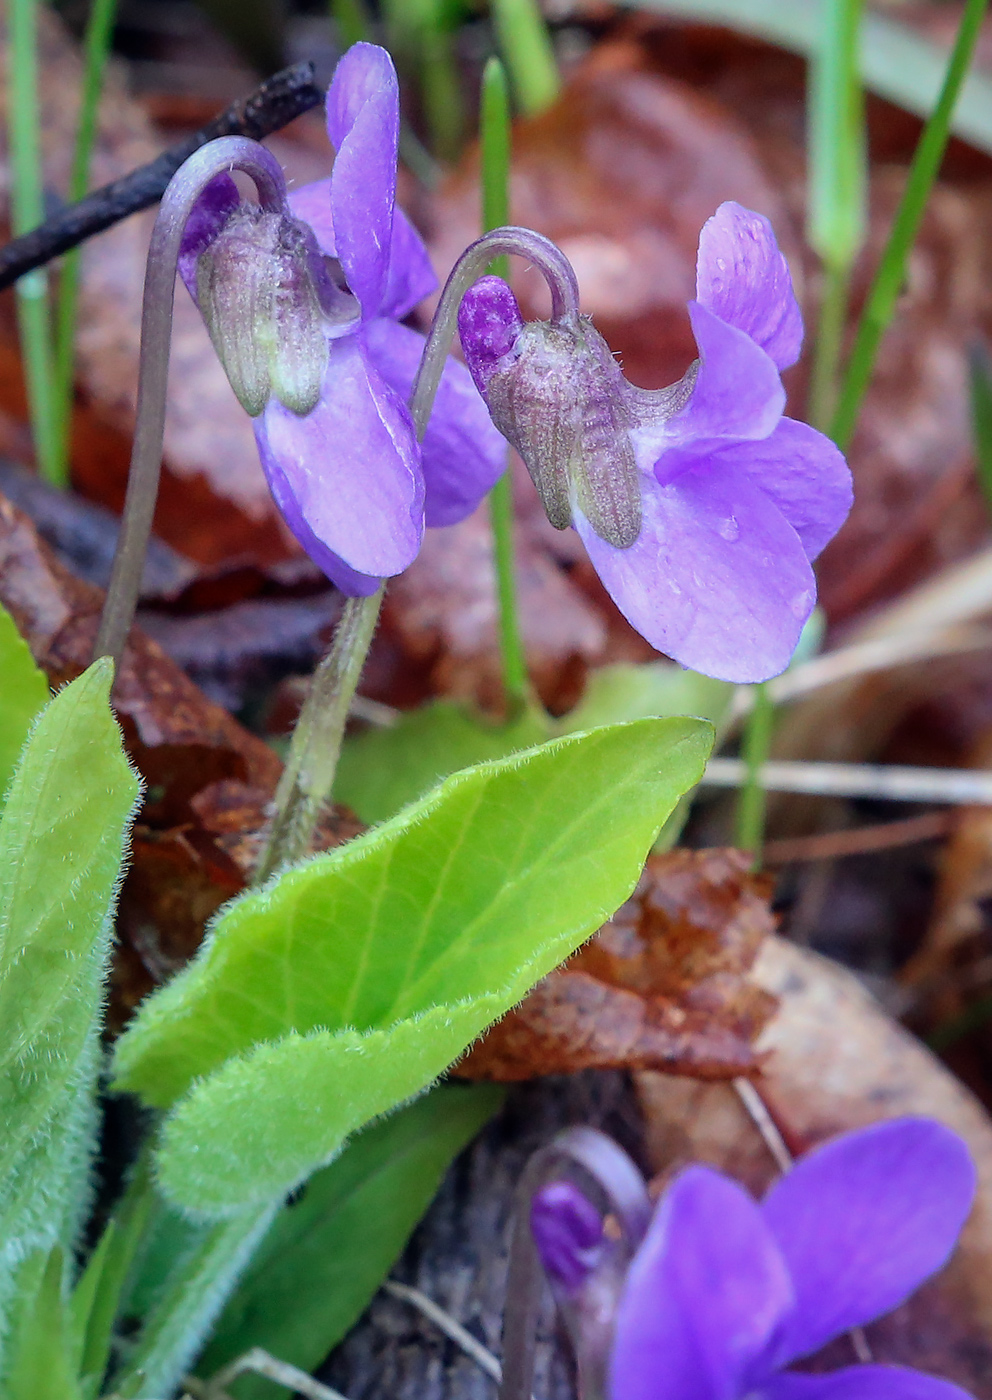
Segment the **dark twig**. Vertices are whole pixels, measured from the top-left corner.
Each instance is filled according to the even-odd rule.
[[[150,163],[89,194],[86,198],[65,208],[42,225],[0,248],[0,289],[130,215],[158,203],[176,170],[199,148],[218,137],[240,135],[259,141],[323,101],[323,94],[315,83],[312,63],[296,64],[274,75],[182,143],[166,151]]]

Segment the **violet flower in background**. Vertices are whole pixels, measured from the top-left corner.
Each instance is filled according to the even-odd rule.
[[[459,324],[465,357],[497,425],[526,462],[553,524],[578,530],[594,566],[622,613],[653,646],[688,667],[727,681],[759,682],[785,669],[816,599],[812,561],[847,518],[852,496],[850,473],[840,452],[824,435],[783,415],[785,396],[779,373],[798,359],[803,327],[789,272],[766,218],[726,202],[702,229],[697,266],[697,298],[688,308],[700,356],[680,383],[660,391],[645,391],[626,382],[607,346],[585,317],[569,323],[524,323],[510,288],[497,277],[478,281],[462,302]]]
[[[614,1302],[612,1340],[602,1368],[609,1400],[967,1400],[966,1391],[951,1383],[901,1366],[859,1365],[820,1375],[784,1369],[855,1327],[870,1323],[898,1306],[947,1261],[972,1204],[977,1176],[966,1147],[958,1136],[934,1120],[905,1117],[844,1134],[806,1155],[756,1203],[738,1183],[706,1166],[692,1166],[681,1172],[661,1197]],[[600,1219],[598,1236],[591,1220],[592,1205],[573,1183],[556,1182],[535,1193],[531,1221],[539,1256],[560,1300],[573,1307],[586,1289],[593,1290],[609,1245]]]
[[[360,42],[342,56],[327,95],[327,130],[336,156],[330,177],[290,192],[286,217],[259,216],[258,207],[242,201],[232,178],[222,175],[210,184],[187,227],[179,270],[205,318],[238,397],[253,417],[260,456],[274,500],[303,549],[346,594],[365,596],[413,562],[426,525],[450,525],[470,514],[506,466],[505,447],[463,365],[448,359],[423,445],[418,444],[406,405],[425,339],[399,322],[438,285],[423,242],[395,202],[399,109],[397,77],[385,50]]]

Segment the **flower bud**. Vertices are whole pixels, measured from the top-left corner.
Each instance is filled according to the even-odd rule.
[[[310,413],[318,401],[328,360],[328,340],[352,327],[358,316],[357,302],[335,283],[309,226],[287,214],[266,211],[254,204],[241,203],[199,255],[196,267],[197,299],[216,350],[240,403],[251,416],[259,416],[272,396],[301,417]]]
[[[530,1221],[532,1234],[545,1272],[567,1295],[576,1293],[599,1262],[603,1252],[604,1236],[602,1215],[580,1189],[568,1180],[558,1180],[538,1189],[532,1198]]]
[[[601,538],[620,550],[631,547],[641,530],[641,488],[630,433],[632,417],[621,371],[602,337],[586,317],[568,316],[556,322],[524,322],[510,288],[498,278],[483,278],[465,295],[458,319],[465,356],[497,427],[520,454],[534,482],[551,523],[559,530],[571,525],[576,506]]]

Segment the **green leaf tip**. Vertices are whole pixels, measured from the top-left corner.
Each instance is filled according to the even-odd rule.
[[[703,720],[649,718],[572,735],[459,773],[396,817],[339,850],[315,858],[229,906],[216,920],[207,943],[189,968],[146,1002],[117,1047],[116,1084],[163,1108],[180,1101],[163,1129],[158,1180],[169,1199],[190,1212],[218,1216],[285,1191],[335,1154],[346,1137],[361,1125],[423,1091],[490,1024],[593,933],[631,893],[658,831],[682,794],[698,781],[712,744],[712,727]]]

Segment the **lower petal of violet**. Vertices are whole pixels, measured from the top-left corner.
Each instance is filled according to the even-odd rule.
[[[611,1400],[738,1400],[755,1363],[762,1357],[780,1319],[792,1304],[792,1294],[786,1268],[755,1203],[741,1186],[709,1168],[693,1166],[680,1173],[658,1205],[645,1238],[631,1266],[616,1314],[609,1389]]]
[[[820,1376],[783,1372],[753,1392],[753,1400],[973,1400],[969,1393],[952,1383],[908,1368],[878,1365],[850,1367]]]
[[[597,572],[623,615],[652,646],[687,667],[713,677],[737,683],[756,683],[778,674],[787,667],[816,597],[815,580],[799,537],[770,498],[762,493],[746,474],[711,459],[664,487],[644,478],[641,535],[630,549],[617,549],[602,540],[578,511],[574,522]]]
[[[452,525],[469,516],[507,467],[507,443],[492,423],[487,409],[464,364],[448,357],[422,445],[426,524],[432,527]],[[368,323],[363,331],[369,355],[387,383],[405,401],[411,389],[425,343],[423,335],[383,317]]]
[[[402,572],[419,551],[423,529],[423,484],[418,450],[408,412],[367,357],[359,334],[332,342],[321,399],[310,415],[299,417],[273,399],[255,425],[261,459],[274,494],[290,528],[318,564],[332,575],[327,559],[339,559],[352,574],[375,580]],[[316,540],[321,558],[311,551]]]

